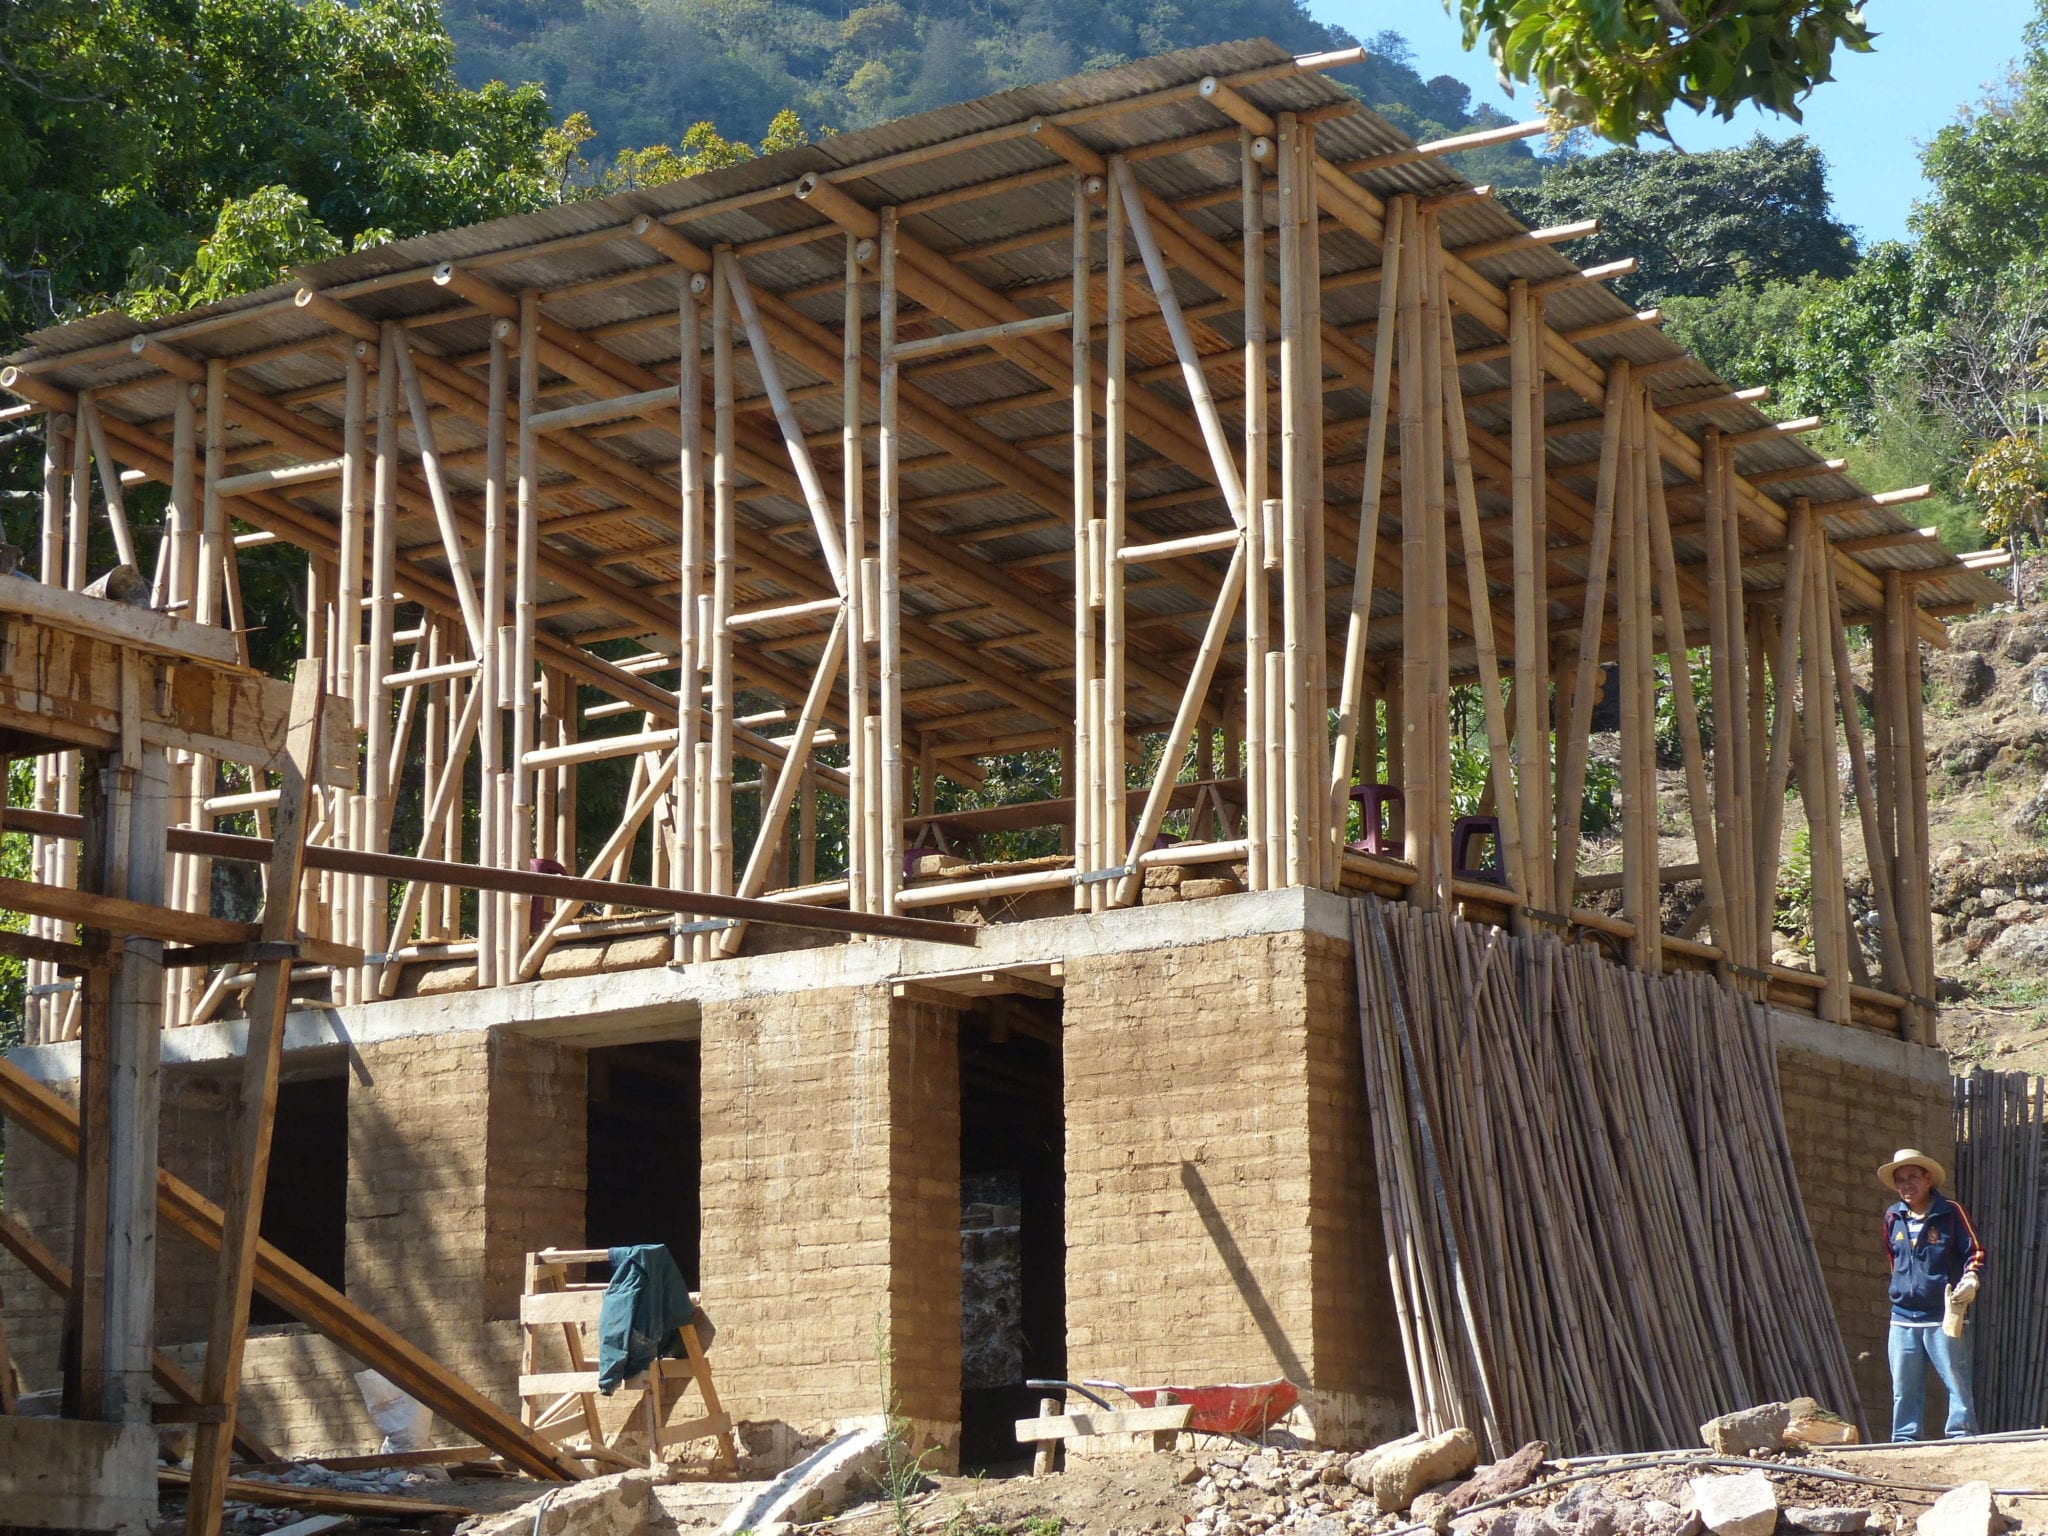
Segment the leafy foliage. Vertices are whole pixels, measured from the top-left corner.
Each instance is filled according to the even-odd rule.
[[[1799,119],[1799,100],[1829,78],[1835,46],[1866,53],[1873,42],[1854,0],[1486,0],[1458,0],[1467,49],[1484,36],[1504,79],[1536,83],[1561,121],[1593,128],[1615,143],[1634,145],[1643,133],[1666,138],[1666,114],[1675,103],[1731,119],[1738,108],[1753,104]]]
[[[16,0],[0,11],[0,60],[11,87],[0,95],[0,330],[12,336],[67,312],[131,298],[144,310],[201,302],[274,279],[293,262],[336,252],[370,231],[409,234],[528,209],[550,200],[540,152],[550,122],[545,96],[537,86],[462,88],[452,73],[453,52],[429,0]]]
[[[1596,263],[1634,255],[1640,264],[1636,275],[1617,281],[1616,290],[1638,304],[1716,294],[1734,285],[1797,283],[1812,276],[1843,278],[1855,268],[1855,235],[1831,213],[1823,153],[1803,135],[1776,142],[1760,134],[1737,148],[1689,154],[1624,148],[1564,161],[1549,168],[1536,189],[1504,193],[1503,200],[1532,228],[1598,216],[1600,231],[1572,247],[1575,257]]]

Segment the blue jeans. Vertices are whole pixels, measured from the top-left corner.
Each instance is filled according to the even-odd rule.
[[[1919,1438],[1924,1401],[1926,1371],[1930,1361],[1948,1391],[1948,1406],[1945,1435],[1952,1438],[1976,1433],[1971,1397],[1969,1335],[1952,1341],[1939,1327],[1915,1328],[1893,1322],[1889,1331],[1888,1355],[1893,1383],[1893,1441],[1909,1441]]]

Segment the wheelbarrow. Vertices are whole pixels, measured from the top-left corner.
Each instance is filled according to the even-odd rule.
[[[1187,1404],[1191,1409],[1184,1431],[1256,1439],[1284,1418],[1299,1402],[1299,1393],[1294,1384],[1284,1378],[1262,1383],[1189,1386],[1131,1387],[1115,1381],[1088,1379],[1081,1383],[1051,1380],[1031,1380],[1026,1385],[1035,1389],[1057,1389],[1076,1393],[1110,1412],[1115,1406],[1092,1388],[1118,1392],[1139,1408]]]

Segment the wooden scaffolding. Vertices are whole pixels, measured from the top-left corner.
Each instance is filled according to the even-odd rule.
[[[1816,420],[1772,421],[1601,285],[1628,263],[1579,270],[1558,249],[1592,226],[1524,229],[1449,158],[1540,124],[1416,146],[1323,77],[1355,53],[1303,58],[1258,41],[1194,50],[849,134],[686,181],[336,258],[289,285],[143,326],[111,317],[39,334],[0,379],[47,426],[40,579],[81,588],[100,551],[147,568],[154,604],[245,641],[239,559],[280,540],[305,552],[305,652],[348,708],[360,779],[318,789],[309,827],[306,932],[361,954],[312,981],[341,1006],[396,996],[410,967],[460,964],[484,987],[542,975],[554,945],[636,929],[671,932],[673,964],[737,955],[764,919],[935,937],[917,912],[1054,890],[1088,912],[1136,905],[1153,864],[1241,869],[1245,887],[1368,888],[1601,936],[1641,967],[1702,966],[1785,1005],[1932,1038],[1920,650],[2001,588],[1898,511],[1926,489],[1871,494],[1803,444]],[[1056,751],[1061,856],[919,880],[942,784],[981,785],[994,758]],[[174,768],[169,901],[205,913],[219,818],[277,816],[277,793],[202,749]],[[1620,870],[1585,870],[1579,829],[1596,709],[1610,688],[1619,696]],[[1771,963],[1788,784],[1802,786],[1813,860],[1812,970]],[[54,753],[36,767],[37,880],[72,884],[78,768]],[[1656,809],[1659,694],[1668,696],[1690,810],[1690,856],[1669,857]],[[1453,818],[1450,716],[1475,687],[1487,744],[1479,820]],[[247,966],[178,971],[164,1003],[174,1025],[249,1007]],[[1880,961],[1868,976],[1843,889],[1845,795],[1872,869]],[[49,964],[35,960],[31,1037],[62,1040],[73,1028]],[[123,499],[142,480],[169,487],[163,533],[152,551]],[[603,828],[579,819],[579,776],[602,770],[623,811]],[[1868,725],[1849,675],[1849,630],[1867,629],[1875,664]],[[1663,917],[1673,885],[1702,888],[1683,922]]]

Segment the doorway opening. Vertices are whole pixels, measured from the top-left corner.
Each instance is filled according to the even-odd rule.
[[[278,1086],[268,1173],[259,1223],[259,1236],[338,1291],[344,1290],[347,1207],[347,1076],[339,1075],[281,1081]],[[258,1292],[252,1295],[249,1316],[251,1327],[291,1323],[296,1317]]]
[[[670,1040],[595,1048],[588,1051],[587,1174],[584,1242],[589,1248],[664,1243],[692,1289],[700,1288],[700,1122],[701,1046],[697,1040]]]
[[[1024,1385],[1028,1379],[1063,1378],[1066,1370],[1063,1093],[1059,1000],[1005,996],[984,997],[960,1017],[959,1041],[961,1097],[962,1469],[968,1471],[1014,1463],[1019,1457],[1013,1421],[1036,1414],[1037,1393]]]

